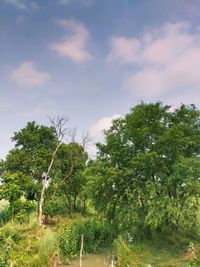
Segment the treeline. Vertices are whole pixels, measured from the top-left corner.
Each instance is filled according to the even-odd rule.
[[[179,230],[198,232],[199,226],[200,167],[200,111],[193,105],[188,106],[182,105],[175,109],[158,102],[151,104],[142,103],[133,107],[125,117],[114,120],[110,129],[105,132],[105,142],[97,145],[98,151],[96,160],[89,160],[88,155],[83,145],[75,141],[66,143],[64,138],[66,131],[66,122],[62,117],[52,121],[52,126],[39,125],[35,122],[29,122],[24,129],[14,133],[12,140],[15,146],[8,154],[5,160],[0,163],[1,175],[0,198],[8,200],[10,204],[9,210],[11,219],[21,222],[28,220],[28,215],[36,209],[41,217],[42,223],[47,223],[48,219],[58,215],[67,216],[75,212],[86,214],[91,213],[104,221],[108,221],[114,231],[113,235],[123,234],[130,239],[140,235],[142,237],[150,237],[154,232],[175,233]]]

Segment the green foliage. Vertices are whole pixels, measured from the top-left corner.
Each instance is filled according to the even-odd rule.
[[[80,222],[70,223],[67,226],[59,235],[59,244],[61,251],[64,255],[73,256],[79,255],[78,254],[80,250],[80,240],[82,234],[84,237],[84,251],[85,253],[97,251],[100,248],[108,246],[111,243],[112,239],[111,232],[107,225],[103,225],[99,222],[89,219]]]
[[[50,161],[52,152],[56,145],[56,137],[54,128],[49,127],[41,125],[42,126],[38,125],[34,122],[28,122],[26,127],[19,131],[14,133],[14,135],[12,139],[15,143],[15,148],[10,151],[4,163],[4,170],[12,174],[19,173],[23,174],[23,176],[26,176],[26,180],[20,180],[20,184],[22,187],[24,196],[29,200],[38,199],[40,192],[41,185],[42,173],[47,170],[48,165]]]
[[[0,241],[3,243],[5,243],[8,238],[13,238],[11,239],[15,242],[17,242],[21,239],[20,230],[20,225],[19,225],[15,223],[8,223],[1,228],[0,229]]]
[[[131,263],[133,255],[132,256],[132,251],[128,244],[125,242],[121,236],[119,236],[114,242],[114,252],[117,257],[117,266],[129,267]]]
[[[135,235],[142,231],[144,236],[150,236],[151,232],[155,230],[160,230],[175,233],[180,226],[187,228],[191,221],[195,223],[197,216],[197,208],[199,204],[200,188],[200,137],[200,112],[194,105],[188,106],[182,105],[175,110],[170,110],[170,106],[163,106],[160,102],[153,104],[148,104],[142,103],[132,108],[129,114],[122,118],[113,121],[113,125],[105,134],[105,144],[98,144],[98,158],[92,165],[88,167],[88,172],[91,178],[94,204],[99,212],[115,225],[115,228],[119,231],[128,231],[135,232]]]
[[[0,267],[10,267],[11,260],[11,256],[13,243],[11,237],[8,237],[3,248],[3,254],[0,260]]]
[[[79,234],[78,232],[75,224],[69,224],[64,231],[61,232],[59,236],[59,245],[61,252],[65,255],[74,256],[78,255],[79,248],[78,250],[79,244]]]
[[[22,196],[23,192],[21,185],[22,181],[23,183],[24,177],[22,173],[15,173],[13,174],[8,172],[4,172],[3,175],[2,180],[2,184],[0,190],[0,194],[1,198],[3,198],[9,201],[11,205]]]
[[[52,198],[52,192],[53,191],[49,190],[47,196],[45,200],[44,213],[47,216],[54,217],[52,216],[67,214],[69,213],[69,210],[67,206],[67,202],[66,197],[60,194],[61,195],[56,195],[56,196]]]
[[[36,209],[36,202],[31,200],[28,200],[22,197],[17,201],[16,201],[14,205],[15,213],[14,220],[19,223],[29,222],[29,218],[30,214],[34,212]]]
[[[4,225],[5,223],[9,221],[10,217],[9,206],[10,206],[8,201],[4,200],[0,200],[0,227]]]
[[[12,217],[12,219],[16,219],[22,222],[29,215],[35,208],[35,203],[31,200],[29,201],[22,197],[24,193],[26,181],[30,178],[23,174],[24,173],[18,172],[12,173],[5,171],[2,176],[2,184],[0,190],[0,194],[1,198],[3,198],[9,201],[10,205],[9,206],[9,210],[7,211],[9,215],[8,217]],[[22,221],[22,217],[24,217],[24,218]]]
[[[85,184],[85,177],[82,173],[86,165],[87,155],[83,148],[80,144],[73,142],[75,143],[63,144],[61,145],[58,151],[56,160],[55,165],[55,174],[54,178],[49,185],[46,196],[45,201],[44,210],[44,214],[52,217],[52,216],[64,214],[69,214],[74,212],[81,211],[82,207],[81,208],[80,201],[81,193]]]
[[[38,201],[40,199],[41,191],[43,184],[43,180],[42,176],[47,170],[52,158],[52,154],[58,143],[56,129],[53,127],[38,125],[34,122],[28,122],[26,127],[15,133],[12,139],[15,143],[15,148],[11,150],[6,158],[5,162],[1,162],[0,171],[2,174],[2,186],[0,192],[0,198],[8,199],[10,203],[12,218],[20,222],[26,221],[26,215],[33,211],[32,205],[34,200]],[[45,215],[55,216],[54,215],[71,213],[77,211],[78,207],[77,203],[80,202],[79,196],[86,179],[81,174],[85,167],[88,156],[81,145],[75,142],[67,144],[62,143],[59,147],[52,166],[45,192]],[[27,203],[20,203],[21,196],[25,197]]]
[[[51,257],[56,253],[60,254],[59,253],[59,249],[56,234],[52,231],[50,229],[46,229],[40,239],[38,253],[29,261],[29,265],[27,266],[37,267],[41,266],[41,267],[45,266],[49,266],[49,262]]]

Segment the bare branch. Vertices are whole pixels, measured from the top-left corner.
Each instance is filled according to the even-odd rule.
[[[89,131],[84,132],[82,133],[81,144],[82,144],[84,151],[86,149],[88,145],[92,142],[92,139],[90,135]]]
[[[77,129],[78,128],[74,127],[69,131],[69,135],[71,139],[70,142],[74,143],[76,140],[77,133]]]
[[[63,117],[57,116],[56,118],[54,117],[52,118],[48,117],[49,121],[51,122],[52,126],[55,130],[56,134],[57,142],[60,143],[62,142],[65,136],[69,131],[65,126],[69,119],[67,117]]]

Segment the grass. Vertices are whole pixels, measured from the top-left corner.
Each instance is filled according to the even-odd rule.
[[[38,226],[36,215],[32,215],[31,218],[30,223],[26,224],[6,223],[0,230],[0,257],[3,250],[3,246],[10,235],[14,241],[14,243],[11,260],[12,258],[13,267],[23,267],[27,266],[32,267],[47,267],[51,266],[51,261],[56,253],[59,255],[59,250],[56,237],[58,232],[64,227],[73,221],[81,220],[80,216],[69,219],[60,217],[55,218],[54,223],[42,228]],[[153,267],[200,267],[200,263],[195,262],[192,256],[186,253],[189,242],[193,242],[197,257],[200,253],[200,238],[191,235],[187,235],[183,233],[180,233],[173,237],[169,236],[157,236],[152,240],[146,240],[135,242],[127,247],[127,245],[121,241],[117,254],[121,257],[128,258],[128,265],[119,265],[119,267],[123,267],[127,266],[132,267],[145,267],[149,264]],[[67,259],[62,258],[65,263]]]
[[[195,256],[200,255],[200,240],[197,238],[193,238],[192,241],[190,236],[181,236],[180,234],[175,237],[159,237],[155,240],[147,240],[130,245],[128,246],[132,251],[127,253],[130,260],[131,258],[129,265],[119,265],[119,267],[123,267],[127,266],[134,267],[145,267],[149,264],[153,267],[200,267],[200,262],[195,261]],[[195,255],[187,252],[187,247],[190,241],[194,242],[194,247],[196,252]],[[122,256],[124,254],[121,252]],[[120,257],[119,260],[120,263]]]

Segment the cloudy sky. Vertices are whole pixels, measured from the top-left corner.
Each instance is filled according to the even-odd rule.
[[[147,102],[159,101],[176,106],[182,103],[188,104],[193,103],[200,107],[200,0],[32,0],[0,0],[0,120],[1,124],[0,137],[0,158],[4,157],[13,146],[9,139],[13,133],[25,126],[28,121],[34,120],[39,123],[48,123],[47,116],[66,116],[70,118],[69,127],[77,126],[79,135],[89,129],[95,141],[101,138],[101,130],[110,126],[111,120],[128,112],[130,107],[143,100]]]

